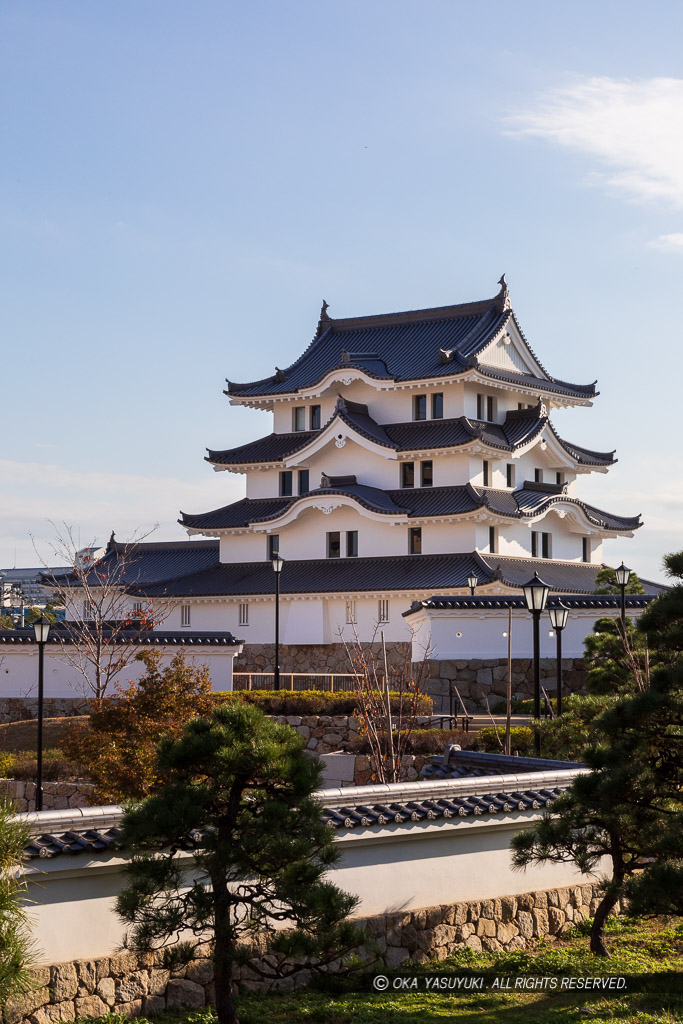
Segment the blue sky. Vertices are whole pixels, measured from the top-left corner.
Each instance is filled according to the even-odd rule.
[[[629,515],[642,511],[646,524],[635,539],[609,542],[605,556],[659,579],[661,555],[681,544],[680,376],[683,365],[679,302],[683,269],[683,7],[674,2],[553,5],[530,2],[297,2],[48,2],[4,2],[0,10],[0,90],[2,153],[0,164],[0,319],[3,341],[0,566],[35,564],[31,534],[44,552],[52,531],[47,519],[73,523],[84,544],[115,529],[121,538],[159,523],[155,539],[183,539],[176,511],[205,511],[241,496],[242,478],[213,473],[203,460],[204,448],[236,445],[270,430],[266,414],[231,408],[222,392],[224,378],[256,379],[294,360],[312,337],[323,297],[336,317],[473,300],[493,294],[505,270],[516,312],[533,347],[553,375],[582,383],[598,378],[601,395],[591,410],[571,410],[554,417],[564,437],[600,449],[618,448],[617,468],[584,481],[581,494],[601,508]]]

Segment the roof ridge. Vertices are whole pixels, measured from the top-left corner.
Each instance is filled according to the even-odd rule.
[[[362,327],[383,326],[394,324],[424,322],[445,319],[450,319],[485,312],[493,306],[496,297],[464,303],[387,313],[341,318],[330,318],[330,322],[335,330],[349,330]]]

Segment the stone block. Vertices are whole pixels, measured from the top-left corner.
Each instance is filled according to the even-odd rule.
[[[465,940],[465,944],[471,948],[477,951],[481,951],[483,947],[481,939],[476,935],[471,935]]]
[[[83,994],[94,994],[97,983],[96,963],[93,959],[88,961],[77,961],[76,967],[79,983],[88,991]]]
[[[98,983],[104,978],[110,978],[110,958],[99,958],[95,961],[96,975],[96,979]]]
[[[506,896],[501,899],[501,914],[500,914],[502,921],[507,922],[513,921],[515,919],[517,912],[517,899],[513,896]]]
[[[427,951],[431,951],[434,946],[434,931],[431,929],[426,929],[420,932],[419,932],[417,937],[418,947]]]
[[[110,1008],[96,995],[92,995],[75,999],[75,1009],[77,1017],[86,1018],[95,1018],[107,1014]]]
[[[527,911],[519,911],[517,917],[517,923],[520,935],[526,939],[532,938],[534,934],[534,922],[531,913]]]
[[[457,941],[466,941],[469,937],[475,933],[475,927],[472,923],[464,922],[464,923],[456,927],[456,937]]]
[[[480,916],[480,903],[477,901],[471,901],[468,905],[468,921],[471,923],[476,923]]]
[[[512,923],[499,921],[497,925],[496,936],[502,945],[507,945],[518,933],[517,927]]]
[[[547,909],[533,909],[532,914],[534,925],[534,935],[537,936],[547,935],[549,931],[549,922]]]
[[[564,912],[556,907],[550,907],[547,912],[548,916],[548,930],[550,935],[557,934],[560,932],[566,920]]]
[[[547,893],[543,891],[533,893],[534,897],[534,906],[539,909],[547,909],[548,905],[548,900]]]
[[[78,991],[78,979],[75,966],[71,963],[66,963],[53,966],[51,972],[51,981],[50,985],[51,993],[51,1002],[57,1003],[74,998]]]
[[[496,935],[496,922],[491,919],[481,917],[478,921],[476,927],[476,934],[481,937],[484,936],[492,937]]]
[[[494,937],[485,936],[481,938],[482,946],[485,951],[499,951],[503,949],[503,947],[500,942]]]
[[[401,931],[401,945],[403,946],[411,952],[415,951],[418,947],[418,933],[413,924],[408,924],[403,927]]]
[[[454,910],[453,923],[456,925],[464,924],[467,920],[468,916],[468,905],[465,903],[459,903],[454,906]]]
[[[442,923],[442,911],[440,906],[427,908],[426,921],[426,926],[431,929],[435,928],[438,924]]]
[[[113,1006],[115,999],[115,984],[114,979],[107,977],[101,979],[97,984],[96,993],[100,998],[110,1006]]]
[[[477,671],[476,678],[476,682],[480,687],[490,688],[493,682],[493,674],[491,668],[482,668]]]
[[[204,986],[208,985],[213,980],[214,972],[213,960],[206,959],[204,960],[197,960],[187,965],[186,978],[191,981]]]
[[[136,971],[116,981],[115,987],[116,995],[116,1003],[120,1003],[125,1004],[136,1000],[148,994],[148,990],[149,978],[146,972]]]
[[[119,1015],[131,1018],[142,1016],[143,998],[141,998],[125,1003],[117,1004],[114,1011]]]
[[[481,917],[486,918],[493,919],[495,915],[494,910],[494,904],[492,900],[483,900],[480,904],[480,913]]]
[[[119,977],[136,972],[138,965],[137,956],[129,952],[117,955],[109,958],[109,972],[112,977]]]
[[[422,931],[426,926],[426,913],[425,909],[420,909],[412,912],[411,917],[411,922],[418,932]]]
[[[171,979],[168,983],[166,994],[166,1004],[168,1009],[184,1006],[195,1007],[205,1006],[205,993],[203,987],[193,982],[183,979]]]
[[[146,1017],[154,1014],[164,1013],[166,1006],[166,1001],[164,996],[146,996],[143,1000],[143,1012]]]
[[[439,924],[433,929],[434,939],[434,943],[437,947],[448,946],[456,941],[457,932],[455,927],[447,924]]]
[[[401,947],[388,946],[384,955],[384,960],[386,965],[389,969],[397,967],[409,957],[408,950]]]

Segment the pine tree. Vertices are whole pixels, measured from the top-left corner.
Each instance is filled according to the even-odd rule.
[[[204,939],[213,936],[218,1024],[235,1024],[237,1018],[232,992],[235,965],[250,959],[249,946],[239,940],[259,935],[270,955],[257,965],[257,972],[268,978],[288,977],[304,965],[319,972],[363,942],[363,935],[345,919],[358,901],[323,878],[325,873],[337,860],[340,852],[312,794],[321,780],[321,762],[304,754],[300,736],[287,726],[278,726],[252,706],[238,703],[217,706],[209,718],[191,720],[179,739],[167,738],[159,746],[159,773],[169,780],[164,787],[124,816],[125,837],[134,854],[128,870],[128,882],[117,901],[117,912],[130,926],[125,943],[132,949],[147,951],[177,944],[184,929]],[[192,851],[193,871],[179,853]],[[189,957],[187,944],[180,951]]]
[[[26,888],[25,882],[18,869],[22,859],[23,851],[30,839],[27,826],[15,816],[15,808],[5,799],[0,799],[0,1008],[4,1009],[7,1002],[27,991],[31,984],[29,969],[34,959],[25,906],[22,901]]]

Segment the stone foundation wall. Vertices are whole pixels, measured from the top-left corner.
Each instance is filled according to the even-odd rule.
[[[588,883],[574,887],[535,892],[489,900],[463,902],[356,920],[373,939],[386,966],[391,969],[410,959],[423,962],[435,957],[441,959],[465,945],[477,950],[519,950],[529,948],[539,936],[556,936],[595,912],[599,899],[598,886]],[[73,1021],[78,1017],[95,1017],[112,1012],[134,1017],[182,1007],[200,1007],[215,1002],[211,949],[208,943],[197,946],[197,960],[173,974],[161,967],[161,954],[127,954],[42,967],[34,969],[35,988],[26,995],[10,1001],[4,1009],[3,1024],[51,1024]],[[236,987],[249,990],[263,990],[269,987],[248,965],[237,969]],[[295,982],[290,979],[284,987],[306,984],[307,976],[304,970]]]
[[[505,700],[507,683],[507,659],[471,659],[467,660],[429,660],[426,683],[423,688],[434,698],[434,713],[449,711],[451,683],[455,684],[468,711],[486,711],[486,698],[492,709],[501,700]],[[512,659],[512,697],[520,700],[533,697],[533,661],[529,659]],[[585,692],[586,670],[583,659],[562,659],[563,696]],[[541,686],[545,688],[550,698],[554,699],[556,691],[556,659],[540,659]]]
[[[4,698],[0,700],[0,724],[12,722],[31,720],[37,718],[38,710],[38,703],[37,698],[17,698]],[[44,698],[44,717],[49,718],[87,715],[90,710],[90,701],[84,697],[74,697],[52,698]]]
[[[94,785],[83,781],[76,782],[43,782],[43,810],[57,810],[89,806],[94,805]],[[20,780],[6,779],[0,779],[0,795],[8,797],[16,805],[17,811],[22,812],[35,810],[35,799],[36,787],[33,782]]]
[[[280,667],[282,672],[315,673],[349,673],[353,670],[349,660],[349,656],[341,643],[315,645],[280,645]],[[235,672],[257,672],[272,671],[275,660],[275,644],[252,644],[246,643],[241,654],[235,657],[233,667]],[[399,668],[404,665],[406,657],[410,657],[411,644],[407,642],[386,642],[388,668]],[[372,647],[378,655],[381,650],[381,643],[363,644],[364,649]],[[353,656],[352,646],[348,649]]]

